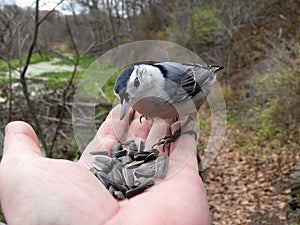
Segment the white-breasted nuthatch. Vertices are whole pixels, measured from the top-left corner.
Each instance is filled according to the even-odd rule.
[[[213,83],[216,81],[216,72],[224,68],[222,66],[193,64],[185,64],[173,62],[159,62],[161,63],[141,64],[136,64],[128,66],[121,72],[116,81],[114,88],[115,95],[119,98],[122,107],[120,117],[120,121],[124,118],[130,106],[147,118],[159,117],[165,119],[188,115],[196,115],[198,108],[204,103]],[[177,136],[172,138],[168,143],[176,140],[181,131],[177,131]],[[193,104],[191,108],[191,100]]]

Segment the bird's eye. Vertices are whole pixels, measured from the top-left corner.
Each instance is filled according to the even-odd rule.
[[[138,88],[137,87],[140,85],[140,82],[138,78],[136,77],[134,81],[134,87]]]

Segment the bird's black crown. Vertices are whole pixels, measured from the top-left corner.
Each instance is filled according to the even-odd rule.
[[[119,94],[121,90],[125,90],[126,87],[129,79],[134,69],[134,65],[132,65],[124,69],[118,77],[115,83],[114,90],[116,94]]]

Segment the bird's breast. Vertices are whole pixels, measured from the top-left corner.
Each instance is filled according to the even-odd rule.
[[[197,107],[192,99],[191,99],[173,104],[172,104],[164,99],[157,97],[145,97],[135,102],[132,107],[134,109],[143,115],[150,118],[158,117],[163,119],[172,118],[189,115],[194,113],[197,112],[198,106]]]

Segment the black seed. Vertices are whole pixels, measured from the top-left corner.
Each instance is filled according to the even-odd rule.
[[[116,182],[120,184],[123,184],[123,177],[121,172],[118,168],[114,167],[109,174],[109,177]]]
[[[96,175],[98,171],[96,168],[93,167],[89,170],[95,175]]]
[[[141,193],[148,188],[154,184],[154,179],[152,178],[145,178],[140,181],[140,186],[139,186],[136,188],[130,190],[125,193],[125,196],[128,198],[130,198],[136,195]]]
[[[133,161],[131,157],[127,155],[119,158],[121,161],[123,166],[124,165],[125,165],[132,162]]]
[[[139,186],[140,187],[145,187],[143,186],[149,187],[153,185],[154,183],[154,178],[148,178],[142,177],[138,179],[140,183]]]
[[[108,190],[110,185],[110,184],[104,176],[103,178],[102,172],[99,171],[99,173],[98,171],[96,175],[97,177]]]
[[[135,145],[137,144],[133,142],[129,144],[129,149],[132,150],[137,151],[138,149],[137,145]]]
[[[118,183],[109,177],[108,175],[101,171],[100,170],[97,174],[98,177],[98,174],[100,178],[101,177],[106,183],[110,184],[115,188],[120,191],[124,193],[128,190],[126,187]]]
[[[105,164],[111,164],[112,162],[112,158],[108,156],[97,156],[96,158],[95,156],[95,161]]]
[[[121,150],[116,152],[115,151],[114,156],[118,158],[123,156],[127,155],[127,150]]]
[[[120,191],[117,190],[113,192],[113,196],[118,199],[123,200],[121,199],[125,199],[125,195]]]
[[[113,193],[116,189],[114,187],[110,185],[108,189],[111,194],[113,195]]]
[[[127,168],[123,168],[122,170],[123,178],[125,182],[126,185],[130,188],[132,188],[134,185],[134,179],[133,172],[132,170]]]
[[[149,187],[138,187],[133,189],[132,189],[126,192],[125,191],[125,196],[128,198],[130,198],[141,193]]]
[[[140,140],[138,144],[138,151],[140,152],[144,151],[145,146],[145,142],[144,142]]]
[[[125,198],[124,194],[120,191],[117,190],[112,186],[109,187],[109,192],[116,198],[121,200],[124,199],[125,199]]]
[[[156,173],[155,175],[160,178],[164,178],[166,175],[168,167],[169,161],[169,157],[167,156],[161,156],[157,158],[155,162],[156,164]]]
[[[155,160],[158,156],[156,153],[151,153],[145,158],[145,162],[147,162]]]
[[[165,177],[169,162],[169,158],[165,156],[158,157],[160,152],[156,149],[144,150],[145,144],[144,142],[140,140],[137,145],[132,139],[124,142],[115,144],[112,149],[112,157],[109,157],[109,151],[93,151],[89,153],[96,156],[93,163],[94,167],[89,170],[98,177],[98,178],[116,199],[124,199],[125,197],[130,198],[142,192],[154,184],[154,180],[153,176],[160,177],[160,178]],[[123,149],[123,145],[129,146]],[[129,148],[129,150],[125,149]]]
[[[119,160],[116,162],[115,163],[113,166],[113,168],[116,168],[120,170],[124,167],[123,166],[122,162],[120,162]]]
[[[93,155],[108,155],[108,151],[102,150],[104,151],[91,151],[90,154]]]
[[[121,160],[120,159],[115,157],[116,156],[112,156],[112,161],[115,166],[117,164],[118,166],[121,162]]]
[[[102,171],[107,173],[111,171],[113,165],[112,164],[112,163],[105,164],[97,161],[95,161],[92,163],[94,167],[95,168],[99,171]]]
[[[152,166],[149,164],[144,164],[140,165],[136,170],[135,168],[135,172],[134,172],[137,177],[150,177],[154,176],[155,172],[155,168],[154,170],[153,165]]]
[[[134,160],[138,161],[141,160],[145,160],[148,155],[152,153],[149,152],[137,152],[136,154],[135,152],[134,159]]]
[[[123,148],[123,147],[121,143],[119,143],[115,144],[112,148],[112,155],[113,155],[118,151],[122,150]]]
[[[130,163],[125,165],[124,168],[131,168],[129,169],[134,168],[144,163],[144,160],[140,160],[142,161],[134,161]]]
[[[129,156],[133,159],[134,159],[134,155],[138,152],[135,150],[129,150],[128,155]]]
[[[134,142],[134,140],[128,140],[121,143],[123,145],[128,145]]]
[[[149,149],[151,150],[146,150],[143,152],[148,152],[157,154],[158,156],[160,152],[158,149]]]

